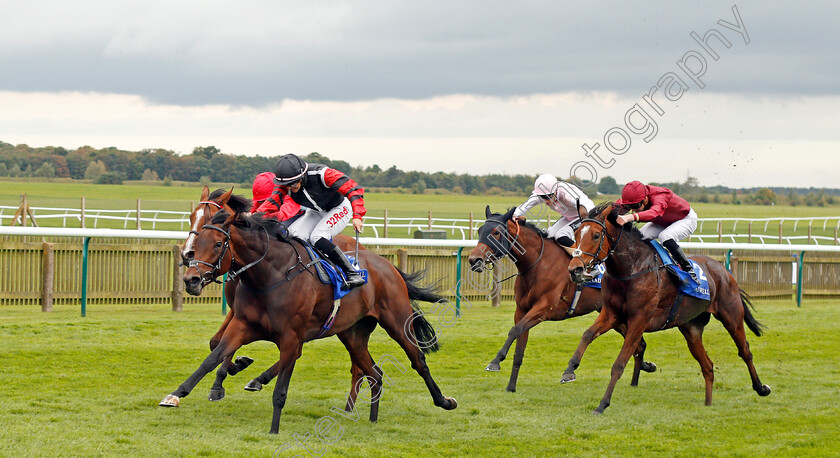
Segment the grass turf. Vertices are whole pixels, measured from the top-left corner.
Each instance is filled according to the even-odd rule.
[[[762,338],[748,334],[758,373],[774,392],[764,399],[751,390],[747,371],[726,331],[713,319],[703,340],[716,368],[713,406],[703,406],[703,379],[678,330],[647,334],[647,359],[659,365],[656,374],[642,374],[640,386],[630,387],[630,363],[604,416],[591,415],[603,393],[622,340],[611,332],[592,343],[572,384],[560,385],[559,378],[584,329],[594,320],[594,315],[563,322],[545,322],[532,330],[516,393],[505,392],[513,351],[497,374],[482,370],[501,345],[512,322],[512,303],[495,309],[484,303],[465,304],[460,319],[430,317],[444,347],[427,358],[431,372],[445,395],[457,397],[459,408],[448,412],[434,406],[423,383],[397,345],[379,328],[371,338],[371,353],[380,362],[390,354],[405,367],[383,364],[393,383],[385,387],[378,424],[367,422],[368,406],[360,403],[358,421],[331,411],[342,406],[349,387],[349,357],[336,338],[307,343],[293,375],[278,435],[267,435],[271,413],[271,386],[256,394],[243,391],[241,386],[278,359],[276,346],[258,342],[238,352],[257,359],[244,373],[227,379],[227,397],[218,403],[206,400],[212,372],[176,410],[156,405],[195,369],[208,352],[207,342],[222,320],[218,306],[194,306],[175,314],[165,306],[127,306],[119,304],[89,307],[87,319],[79,317],[78,307],[60,307],[46,315],[29,306],[0,308],[0,339],[8,353],[0,378],[5,406],[0,411],[0,455],[85,455],[266,456],[308,434],[310,450],[331,456],[472,455],[486,456],[605,455],[833,455],[836,449],[840,349],[836,323],[840,317],[837,301],[808,300],[800,310],[789,302],[759,302],[755,316],[769,328]],[[315,439],[316,427],[325,428],[328,416],[335,421],[330,445]],[[278,454],[311,456],[304,448],[293,445]]]

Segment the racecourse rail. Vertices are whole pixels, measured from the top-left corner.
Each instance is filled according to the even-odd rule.
[[[0,236],[15,237],[56,237],[82,239],[81,282],[80,300],[82,317],[86,314],[88,287],[88,257],[90,240],[96,238],[133,240],[146,239],[184,241],[189,233],[182,231],[63,228],[25,227],[5,226],[0,228]],[[475,240],[439,240],[394,238],[360,237],[360,243],[382,254],[390,247],[402,247],[389,253],[399,266],[406,269],[406,263],[397,252],[404,254],[407,248],[418,247],[431,248],[436,251],[432,254],[423,253],[415,264],[422,268],[431,256],[455,258],[455,292],[456,309],[460,310],[462,295],[462,273],[466,270],[462,260],[469,250],[477,245]],[[794,269],[792,273],[796,280],[796,303],[801,306],[803,294],[803,274],[806,253],[840,253],[840,246],[792,244],[761,244],[708,242],[702,243],[684,242],[682,246],[689,250],[719,250],[724,256],[718,256],[727,268],[738,272],[735,264],[738,258],[732,254],[740,252],[772,252],[793,253],[793,261],[788,257],[787,265]],[[829,281],[831,294],[840,294],[840,275],[840,262],[834,258],[829,261],[819,260],[815,262],[828,262],[832,270],[820,271],[818,275],[831,275]],[[183,289],[179,287],[180,268],[175,267],[172,283],[173,311],[177,301],[183,301]],[[44,261],[42,287],[52,281],[46,272],[48,263]],[[177,250],[173,244],[167,255],[173,259],[177,257]],[[759,272],[759,282],[769,281],[763,275]],[[42,297],[42,310],[47,299],[45,293]],[[44,254],[46,254],[48,244],[44,243]],[[8,272],[10,263],[4,262]],[[494,294],[499,296],[500,286]],[[124,297],[119,294],[114,294],[115,298]],[[4,243],[4,248],[14,244]],[[499,276],[493,278],[498,283]]]

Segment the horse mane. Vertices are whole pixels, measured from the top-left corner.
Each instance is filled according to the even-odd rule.
[[[606,217],[607,221],[614,225],[618,225],[616,220],[619,215],[624,213],[622,207],[616,205],[611,201],[605,201],[597,205],[589,211],[588,216],[590,218],[599,220],[602,213],[612,206],[612,209]],[[621,226],[625,233],[633,236],[642,241],[646,240],[636,224],[631,223]]]
[[[234,212],[239,213],[247,211],[250,209],[252,204],[250,200],[244,197],[235,194],[231,194],[230,198],[227,203],[234,211]],[[220,188],[215,190],[209,195],[208,199],[213,200],[217,199],[228,191]]]
[[[256,232],[261,229],[265,229],[269,236],[285,242],[289,235],[287,226],[282,222],[274,218],[268,217],[258,214],[248,216],[240,214],[232,223],[232,225],[248,233]],[[215,214],[209,223],[216,225],[223,224],[231,214],[225,211],[220,211]]]
[[[528,228],[532,230],[542,237],[547,239],[548,235],[546,231],[535,224],[526,220],[520,220],[519,223],[520,226]],[[515,211],[517,207],[511,207],[503,214],[494,214],[491,216],[497,216],[502,220],[500,221],[506,222],[512,219],[512,216]]]

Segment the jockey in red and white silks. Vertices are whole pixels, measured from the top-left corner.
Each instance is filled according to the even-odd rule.
[[[351,179],[339,171],[320,164],[308,164],[293,153],[281,157],[275,165],[275,189],[271,197],[256,210],[284,221],[294,216],[286,202],[290,199],[306,212],[289,226],[289,232],[294,236],[308,241],[345,272],[349,286],[359,286],[365,281],[351,264],[342,251],[334,245],[331,239],[340,233],[352,221],[354,228],[360,232],[363,227],[362,219],[366,212],[363,199],[364,189]]]
[[[547,230],[548,236],[557,240],[560,244],[570,247],[574,244],[574,229],[571,224],[579,219],[579,211],[575,205],[579,204],[587,212],[596,206],[591,199],[578,188],[571,184],[557,180],[553,175],[543,174],[536,179],[533,192],[526,202],[516,208],[513,217],[523,217],[534,207],[540,204],[544,204],[562,216]]]

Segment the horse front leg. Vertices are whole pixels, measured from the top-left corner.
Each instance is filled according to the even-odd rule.
[[[216,378],[212,387],[211,388],[208,398],[211,401],[217,401],[223,399],[225,396],[225,390],[223,386],[224,381],[228,375],[234,375],[248,367],[253,362],[252,358],[245,356],[240,356],[233,359],[233,353],[230,356],[226,357],[216,372]]]
[[[179,406],[181,397],[185,397],[191,392],[201,379],[214,369],[227,357],[231,355],[244,344],[253,340],[252,335],[246,323],[240,320],[233,320],[226,329],[224,335],[215,349],[211,352],[194,372],[174,391],[163,399],[159,405],[166,407],[175,407]]]
[[[514,318],[515,325],[509,331],[507,339],[492,361],[485,368],[486,371],[499,371],[501,361],[505,360],[514,340],[518,339],[522,334],[540,322],[546,319],[544,315],[548,305],[542,303],[532,308],[527,313],[517,307]]]
[[[509,392],[515,392],[519,371],[522,364],[529,336],[529,331],[525,330],[517,339],[517,341],[512,368],[508,386],[505,388]]]
[[[596,338],[613,328],[617,320],[614,313],[606,306],[604,306],[595,321],[582,335],[579,345],[571,358],[561,380],[561,383],[568,383],[574,381],[576,378],[574,371],[578,368],[584,354],[589,344]]]
[[[302,352],[302,342],[295,338],[286,340],[278,344],[281,354],[280,360],[278,361],[279,369],[278,377],[272,397],[273,413],[269,434],[279,434],[279,424],[281,413],[286,401],[289,383],[296,362]]]
[[[607,389],[599,405],[593,413],[598,414],[602,414],[606,408],[610,405],[611,397],[618,380],[622,375],[628,361],[638,347],[640,340],[649,320],[644,316],[636,315],[628,325],[627,332],[620,352],[612,367],[611,374],[611,378]]]

